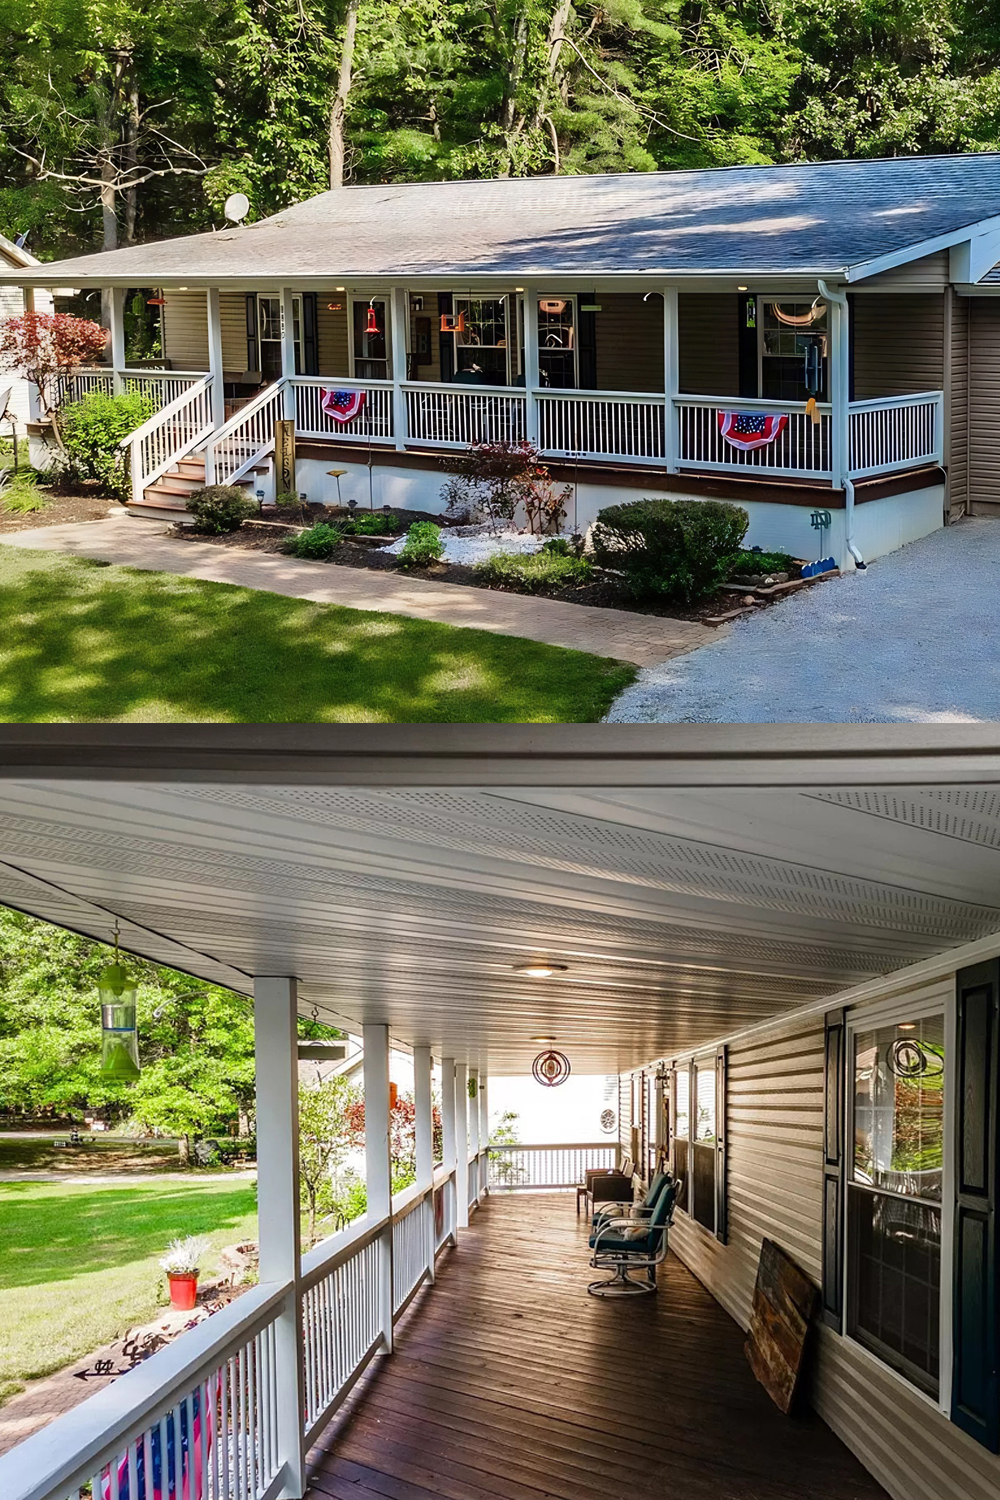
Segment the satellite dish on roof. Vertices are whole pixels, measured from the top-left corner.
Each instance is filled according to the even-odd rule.
[[[249,199],[245,193],[237,192],[229,196],[224,205],[224,213],[227,219],[235,223],[240,223],[245,217],[249,211],[250,205]]]

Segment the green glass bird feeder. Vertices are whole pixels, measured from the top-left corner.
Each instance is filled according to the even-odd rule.
[[[122,1082],[135,1081],[140,1075],[136,1013],[137,984],[118,960],[118,928],[116,923],[115,936],[115,961],[102,971],[98,983],[102,1022],[102,1040],[101,1071],[103,1077]]]

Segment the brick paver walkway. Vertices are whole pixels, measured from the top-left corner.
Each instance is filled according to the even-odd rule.
[[[719,639],[720,631],[697,623],[416,579],[396,572],[379,572],[304,561],[273,554],[225,549],[211,544],[176,540],[158,523],[122,514],[103,521],[37,528],[3,536],[3,545],[53,551],[140,568],[269,591],[292,597],[482,629],[607,656],[648,667]]]

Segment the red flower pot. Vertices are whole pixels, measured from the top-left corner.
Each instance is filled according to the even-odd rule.
[[[170,1296],[170,1306],[176,1310],[186,1311],[195,1309],[198,1279],[198,1272],[192,1273],[168,1273],[168,1277]]]

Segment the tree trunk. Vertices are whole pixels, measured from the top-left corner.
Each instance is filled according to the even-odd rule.
[[[191,1158],[191,1144],[189,1135],[185,1134],[179,1137],[178,1143],[180,1164],[184,1167],[189,1167]]]
[[[138,140],[140,125],[140,110],[138,85],[133,66],[128,89],[128,109],[125,122],[125,167],[127,171],[136,168],[138,161]],[[130,187],[125,190],[124,244],[134,244],[137,212],[137,187]]]
[[[345,164],[345,141],[344,124],[352,83],[352,71],[360,0],[348,0],[337,85],[330,112],[329,145],[330,188],[340,188],[344,186]]]

